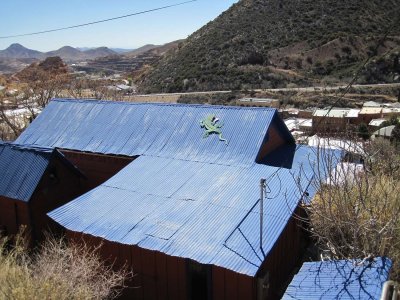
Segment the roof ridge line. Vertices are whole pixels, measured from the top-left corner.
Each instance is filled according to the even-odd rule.
[[[110,100],[106,100],[87,98],[54,98],[49,102],[63,102],[74,101],[84,103],[104,103],[116,105],[116,104],[133,105],[163,106],[196,107],[205,107],[210,108],[210,107],[227,109],[238,110],[256,110],[273,111],[277,111],[277,108],[267,107],[244,107],[232,105],[224,105],[202,104],[196,104],[174,103],[152,102],[134,102]]]

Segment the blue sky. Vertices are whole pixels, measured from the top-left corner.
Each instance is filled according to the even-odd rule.
[[[19,43],[29,48],[41,51],[55,50],[66,45],[77,47],[97,47],[102,46],[126,48],[135,48],[148,44],[162,44],[186,37],[213,19],[239,0],[199,0],[183,5],[132,17],[70,30],[17,38],[0,39],[0,49],[4,49],[13,43]],[[0,36],[14,35],[63,27],[80,24],[156,8],[173,4],[184,2],[184,0],[153,0],[149,1],[137,0],[7,0],[1,0],[0,13]]]

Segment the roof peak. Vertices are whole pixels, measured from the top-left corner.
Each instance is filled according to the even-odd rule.
[[[223,108],[223,109],[242,110],[256,110],[273,111],[277,111],[277,108],[265,107],[249,107],[233,106],[223,105],[201,104],[196,104],[174,103],[150,102],[129,102],[125,101],[103,100],[87,98],[81,98],[77,99],[73,98],[55,98],[50,101],[59,102],[64,102],[73,101],[83,103],[103,103],[113,105],[134,105],[157,106],[162,106],[185,107],[197,107],[214,108],[218,109]]]
[[[43,152],[50,153],[57,149],[54,148],[27,144],[22,144],[11,142],[0,141],[0,146],[6,146],[14,149],[21,150],[32,151],[39,152]]]

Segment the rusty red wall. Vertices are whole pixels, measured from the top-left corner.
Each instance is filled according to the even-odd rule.
[[[34,232],[34,238],[39,240],[42,239],[45,231],[49,230],[55,233],[60,231],[61,227],[59,226],[47,216],[47,213],[71,201],[84,193],[85,179],[79,175],[76,171],[56,157],[52,159],[29,202],[29,206],[31,211],[32,221],[32,225]]]
[[[157,300],[189,300],[187,264],[188,260],[178,257],[174,257],[155,251],[143,249],[137,246],[123,245],[87,235],[67,231],[68,240],[72,242],[84,243],[94,246],[102,245],[100,253],[102,258],[119,266],[126,264],[132,267],[136,275],[129,283],[131,287],[124,291],[122,299]],[[285,287],[283,286],[290,278],[291,274],[297,265],[302,255],[302,239],[303,231],[297,219],[291,218],[284,231],[262,266],[260,272],[269,271],[270,276],[268,300],[279,299]],[[228,300],[257,299],[257,277],[252,277],[234,272],[217,266],[212,266],[212,300]],[[299,208],[297,214],[301,213]]]
[[[85,188],[87,192],[88,191],[98,186],[113,176],[132,161],[135,159],[131,157],[117,156],[98,154],[81,152],[66,150],[61,150],[62,152],[67,158],[70,161],[80,169],[84,173],[88,180]]]
[[[294,216],[304,216],[304,212],[302,208],[298,207],[294,215],[287,224],[283,232],[276,243],[259,270],[259,275],[268,271],[270,275],[269,287],[269,297],[266,299],[280,299],[286,287],[285,284],[289,284],[292,273],[299,264],[304,251],[304,247],[303,243],[304,239],[304,231],[302,227],[302,223]]]
[[[69,242],[81,244],[84,243],[95,248],[101,245],[99,252],[103,260],[113,264],[117,267],[125,265],[130,266],[135,274],[129,283],[130,287],[123,291],[122,299],[155,300],[182,300],[187,299],[186,280],[186,263],[185,259],[169,256],[159,252],[143,249],[137,246],[129,245],[125,245],[101,239],[90,235],[73,232],[67,230],[66,235]]]
[[[213,299],[230,300],[255,299],[256,295],[256,279],[247,275],[239,274],[229,270],[215,266],[212,267],[213,291]]]
[[[28,205],[27,203],[22,201],[9,198],[0,195],[0,226],[5,232],[5,234],[13,235],[17,234],[21,225],[25,225],[28,233],[32,230],[31,225],[31,220]]]

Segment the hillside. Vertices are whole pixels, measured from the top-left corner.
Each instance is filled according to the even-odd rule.
[[[146,45],[130,52],[117,55],[112,55],[96,58],[98,59],[90,60],[84,65],[73,66],[74,69],[78,71],[84,71],[90,73],[102,72],[104,73],[123,72],[132,74],[138,77],[142,73],[146,71],[149,65],[153,65],[164,55],[170,50],[176,49],[182,40],[178,40],[162,45]]]
[[[54,78],[60,75],[64,75],[68,74],[68,68],[67,66],[60,57],[49,57],[42,61],[33,63],[16,74],[14,76],[23,82],[28,82],[41,81],[45,78]]]
[[[398,15],[399,2],[395,0],[295,0],[241,0],[217,18],[194,33],[175,50],[168,54],[149,70],[145,77],[138,80],[143,92],[210,90],[283,87],[289,84],[302,86],[320,82],[322,78],[337,82],[351,76],[358,64],[374,50],[376,42]],[[400,22],[397,22],[384,46],[378,50],[378,54],[395,49],[400,45]],[[395,80],[396,75],[386,79]]]
[[[162,45],[157,45],[149,44],[126,53],[124,53],[124,56],[131,57],[135,57],[144,53],[158,55],[162,55],[171,49],[175,49],[178,45],[180,43],[184,41],[185,40],[178,40]]]

